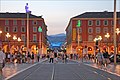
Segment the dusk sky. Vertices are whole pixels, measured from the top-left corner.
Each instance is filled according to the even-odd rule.
[[[71,18],[80,14],[85,13],[83,12],[87,12],[91,11],[90,12],[102,11],[106,11],[110,12],[115,10],[113,10],[114,8],[114,0],[72,0],[74,1],[70,0],[0,0],[0,12],[19,12],[24,13],[25,11],[25,6],[27,2],[29,7],[29,8],[32,12],[33,15],[37,15],[38,16],[43,15],[43,17],[45,20],[45,22],[48,27],[48,35],[58,34],[61,33],[65,33],[65,30],[67,26],[70,19]],[[117,0],[117,11],[120,11],[120,0]]]

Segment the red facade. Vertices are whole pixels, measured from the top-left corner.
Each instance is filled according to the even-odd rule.
[[[14,48],[17,48],[18,44],[20,47],[24,47],[26,48],[27,41],[26,37],[27,39],[27,18],[25,17],[13,17],[8,16],[8,18],[7,18],[3,16],[1,17],[0,18],[0,30],[2,31],[1,36],[1,44],[3,48],[6,51],[4,52],[8,51],[8,40],[9,42],[9,48],[13,53],[14,49],[12,49],[14,45]],[[47,38],[46,40],[47,34],[47,27],[45,23],[43,18],[35,17],[32,15],[33,16],[32,18],[30,13],[29,24],[29,48],[30,48],[32,52],[36,53],[37,52],[33,49],[36,48],[40,49],[41,48],[39,47],[42,46],[42,53],[46,53],[47,47]],[[22,40],[19,43],[17,40],[13,40],[13,36],[15,35],[18,39],[19,36]],[[42,28],[42,32],[40,32],[42,33],[38,32],[38,27],[41,27]],[[12,36],[8,38],[6,38],[6,35],[8,33]],[[10,13],[8,14],[16,16],[14,15],[17,14],[16,15],[19,13],[14,13],[15,14]],[[27,14],[25,14],[18,14],[22,16],[25,15]],[[39,38],[41,35],[41,39],[40,41],[40,38]],[[15,28],[16,26],[16,30]],[[41,45],[40,42],[41,41]]]
[[[98,14],[97,12],[95,15],[94,12],[91,12],[90,14],[86,13],[80,15],[76,17],[71,18],[69,23],[66,29],[67,41],[67,53],[71,54],[76,53],[77,49],[76,51],[78,44],[78,38],[77,23],[79,19],[81,21],[81,25],[79,29],[79,34],[80,38],[79,41],[80,39],[79,43],[80,42],[79,46],[82,48],[84,48],[86,45],[89,49],[88,53],[94,54],[92,53],[94,53],[95,45],[94,39],[98,37],[99,36],[103,37],[102,38],[102,40],[100,40],[98,44],[99,48],[103,49],[106,45],[106,48],[108,43],[109,51],[109,52],[113,52],[113,49],[110,47],[113,47],[113,18],[111,17],[106,18],[102,17],[101,16],[106,14],[103,13],[105,12],[98,13],[103,15],[100,16],[96,18],[96,16],[93,16]],[[119,48],[120,37],[118,33],[117,37],[117,41],[118,51],[120,47]],[[120,18],[118,15],[117,22],[117,28],[120,28]],[[105,37],[106,33],[109,33],[110,35],[110,37],[108,39]],[[89,25],[89,21],[92,21],[92,25]],[[97,25],[97,21],[101,22],[99,23],[101,24]],[[109,11],[107,14],[109,15]],[[92,13],[94,14],[92,15],[91,15]],[[86,16],[83,16],[84,15]],[[87,16],[89,17],[86,17]],[[106,24],[108,25],[105,25]],[[118,52],[119,54],[119,51]]]

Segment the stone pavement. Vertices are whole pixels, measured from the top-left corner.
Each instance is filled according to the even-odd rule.
[[[38,64],[38,62],[35,62],[33,65],[32,62],[29,63],[25,63],[17,64],[18,63],[14,64],[12,63],[8,64],[8,62],[3,69],[3,75],[2,73],[3,77],[2,75],[3,79],[6,79],[15,75],[33,66],[37,64]],[[39,63],[43,62],[44,61],[47,59],[41,59]]]
[[[83,61],[84,64],[98,69],[108,72],[112,74],[114,74],[118,76],[120,76],[120,63],[117,63],[115,66],[114,63],[110,63],[110,64],[106,66],[108,67],[104,67],[103,65],[100,67],[94,62],[91,60],[86,60],[88,61],[84,60]],[[78,64],[79,63],[82,63],[82,60],[78,60],[80,61],[77,60]],[[76,60],[72,60],[75,61],[76,61]]]
[[[105,71],[94,68],[86,65],[82,63],[74,62],[76,61],[71,61],[71,60],[66,63],[61,63],[60,59],[58,62],[59,63],[50,63],[47,61],[45,61],[36,65],[35,66],[28,69],[8,79],[9,80],[120,80],[120,77],[109,73]]]

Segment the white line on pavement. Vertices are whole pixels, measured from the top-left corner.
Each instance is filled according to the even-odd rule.
[[[109,73],[120,77],[120,75],[116,73],[114,73],[110,71],[98,68],[88,64],[84,64],[86,65],[97,69],[108,72]]]
[[[38,63],[36,63],[26,68],[21,70],[10,76],[4,79],[7,80],[20,73],[34,66],[38,64]],[[39,63],[40,63],[44,61],[46,60],[44,60],[40,62]]]
[[[53,68],[51,80],[54,80],[54,73],[55,69],[54,71],[54,66],[53,64]]]

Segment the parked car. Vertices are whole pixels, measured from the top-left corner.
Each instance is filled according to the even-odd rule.
[[[117,54],[116,57],[116,62],[120,62],[120,54]],[[114,54],[112,54],[109,58],[111,62],[114,62]]]

